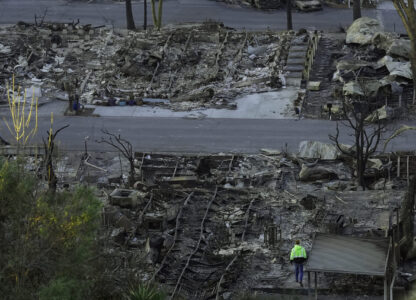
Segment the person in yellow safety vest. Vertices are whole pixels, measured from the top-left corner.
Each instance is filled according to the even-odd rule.
[[[299,282],[301,287],[303,287],[302,281],[303,277],[303,264],[307,258],[306,252],[305,248],[300,245],[300,241],[296,239],[295,246],[294,246],[291,251],[290,258],[291,265],[294,261],[295,265],[295,272],[296,282]]]

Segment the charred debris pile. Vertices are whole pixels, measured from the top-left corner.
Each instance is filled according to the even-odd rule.
[[[301,239],[306,248],[310,249],[315,232],[343,234],[364,237],[385,237],[389,224],[390,211],[401,204],[406,192],[406,181],[391,175],[392,180],[387,180],[386,159],[374,159],[366,175],[373,182],[371,190],[362,191],[354,183],[352,166],[335,152],[330,146],[303,147],[297,157],[275,151],[265,150],[260,155],[183,155],[144,153],[136,153],[137,178],[134,187],[124,187],[119,175],[103,172],[109,170],[117,172],[118,159],[98,156],[76,172],[78,179],[98,185],[103,200],[106,204],[103,212],[102,257],[107,266],[105,273],[109,287],[118,287],[108,292],[116,294],[126,288],[125,284],[132,278],[161,284],[170,296],[181,296],[187,299],[225,299],[239,297],[243,291],[263,293],[276,292],[276,288],[283,289],[296,289],[288,256],[295,239]],[[382,281],[372,280],[370,284],[359,280],[354,276],[336,276],[326,275],[319,278],[319,285],[329,293],[348,293],[348,288],[352,283],[363,294],[375,295],[381,291]]]
[[[240,95],[275,90],[281,87],[281,72],[286,62],[288,49],[294,33],[282,33],[269,31],[259,32],[246,32],[236,31],[217,23],[190,24],[164,27],[161,31],[132,31],[76,24],[44,23],[36,25],[21,22],[13,27],[0,27],[0,54],[1,82],[0,87],[1,101],[7,101],[4,96],[6,87],[2,84],[14,75],[21,86],[28,88],[32,87],[42,99],[58,100],[68,100],[68,96],[78,97],[83,104],[108,105],[158,105],[179,110],[186,110],[201,107],[235,108],[234,99]]]
[[[408,112],[412,107],[413,86],[411,68],[409,58],[410,42],[407,38],[395,33],[384,32],[378,20],[363,17],[357,20],[350,26],[345,34],[324,34],[320,42],[315,62],[310,75],[311,82],[304,105],[304,112],[306,116],[314,118],[328,118],[329,107],[333,118],[342,117],[342,106],[345,101],[350,102],[367,100],[371,111],[377,111],[381,119],[391,119],[399,117]]]

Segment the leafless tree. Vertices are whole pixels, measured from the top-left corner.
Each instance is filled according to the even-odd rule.
[[[116,149],[129,161],[130,169],[128,181],[129,186],[131,187],[134,185],[136,174],[134,164],[134,153],[133,148],[130,142],[123,138],[118,134],[110,133],[106,128],[101,130],[107,137],[105,138],[101,136],[101,140],[97,141],[99,143],[103,143],[107,144]]]
[[[329,135],[330,140],[334,142],[339,151],[345,155],[351,157],[356,163],[356,171],[359,185],[365,190],[366,184],[364,175],[368,160],[377,150],[379,144],[382,137],[382,133],[385,127],[379,117],[378,113],[375,111],[376,117],[374,122],[367,121],[366,118],[370,115],[367,101],[355,102],[351,105],[344,100],[342,115],[345,120],[342,123],[353,130],[354,143],[351,149],[346,149],[346,147],[341,144],[339,137],[339,127],[337,121],[336,131],[336,135]]]
[[[54,170],[53,163],[53,156],[55,148],[55,139],[59,132],[63,130],[68,127],[69,127],[69,125],[65,125],[57,130],[54,133],[51,127],[47,132],[48,137],[48,141],[46,142],[44,138],[42,138],[44,146],[45,156],[45,161],[44,161],[47,180],[48,180],[48,187],[50,192],[54,193],[56,192],[57,184],[58,181]]]
[[[35,13],[34,19],[35,17],[35,26],[37,27],[41,27],[43,24],[46,16],[48,12],[48,8],[45,8],[43,12],[43,15],[39,16],[38,17]],[[39,23],[38,21],[39,19]]]

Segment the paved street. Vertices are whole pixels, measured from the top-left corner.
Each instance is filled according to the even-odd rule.
[[[63,0],[0,0],[0,24],[13,24],[20,20],[33,23],[35,14],[40,15],[47,9],[47,15],[46,20],[50,21],[67,22],[78,19],[83,23],[90,23],[96,25],[113,25],[117,27],[125,27],[125,17],[124,2],[110,2],[100,3],[70,2]],[[269,12],[233,6],[211,0],[164,0],[163,20],[164,24],[188,22],[200,22],[208,20],[215,20],[222,21],[225,25],[239,29],[260,30],[268,28],[282,30],[286,29],[286,17],[284,9]],[[293,12],[293,20],[295,29],[303,28],[336,31],[340,25],[346,27],[352,22],[352,9],[336,9],[325,7],[322,11],[306,13]],[[363,9],[363,15],[379,19],[384,23],[385,29],[390,31],[405,32],[402,23],[391,3],[382,4],[379,10],[371,9]],[[134,2],[133,8],[136,25],[140,27],[143,23],[143,1]],[[152,24],[150,5],[149,4],[148,24]]]
[[[215,119],[191,120],[180,118],[121,117],[54,117],[54,128],[58,128],[63,125],[70,123],[70,127],[61,132],[58,137],[64,150],[82,150],[84,146],[84,137],[89,136],[89,150],[109,150],[109,148],[94,142],[102,136],[101,129],[105,128],[114,133],[119,133],[133,144],[135,151],[172,152],[241,152],[254,153],[263,148],[284,149],[286,142],[289,150],[296,151],[300,142],[304,140],[315,140],[329,143],[328,133],[335,133],[336,122],[321,120],[296,120],[284,119],[280,120],[262,119]],[[409,132],[394,140],[388,150],[416,150],[416,132]],[[46,137],[46,132],[49,127],[50,118],[42,115],[39,119],[39,128],[37,142],[41,142],[41,136]],[[345,128],[341,127],[341,140],[345,143],[351,143],[351,138]],[[6,127],[1,123],[0,128],[0,134],[7,138]],[[416,122],[410,122],[409,125],[416,126]]]

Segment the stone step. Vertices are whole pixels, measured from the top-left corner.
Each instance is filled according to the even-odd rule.
[[[304,66],[302,65],[286,65],[285,69],[286,71],[295,72],[302,72],[304,70]]]
[[[302,78],[303,76],[303,72],[299,71],[291,71],[287,73],[286,77],[291,78]]]
[[[288,59],[295,58],[305,58],[306,56],[306,52],[290,52],[289,50]]]
[[[293,58],[288,58],[288,59],[286,64],[289,65],[304,65],[306,60],[305,57],[300,58],[294,57],[295,58],[291,57]]]
[[[296,78],[286,78],[286,85],[289,86],[300,87],[301,85],[301,83],[302,79]]]
[[[289,49],[290,52],[306,52],[308,48],[308,46],[306,45],[300,45],[302,46],[297,45],[295,46],[291,46]]]
[[[306,46],[309,44],[307,43],[309,42],[305,41],[295,39],[291,41],[291,46]]]

